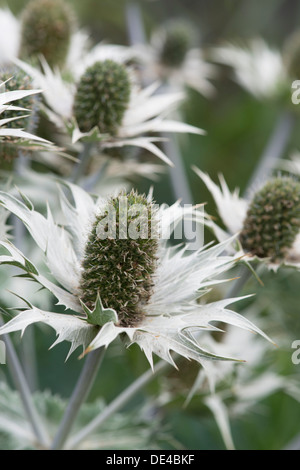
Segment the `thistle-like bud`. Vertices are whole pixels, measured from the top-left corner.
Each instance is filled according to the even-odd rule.
[[[244,249],[252,254],[262,258],[267,257],[273,262],[282,261],[293,244],[300,230],[300,183],[289,177],[277,178],[270,181],[259,191],[255,194],[248,211],[240,237],[241,244]]]
[[[77,88],[74,104],[74,115],[77,121],[79,127],[82,132],[88,132],[93,128],[97,126],[101,133],[106,133],[111,135],[115,135],[121,123],[129,102],[131,87],[129,75],[125,66],[117,63],[111,60],[106,60],[97,62],[88,68],[81,78]]]
[[[181,20],[170,20],[158,34],[157,45],[159,53],[159,59],[162,64],[169,67],[180,67],[184,61],[187,53],[194,41],[194,31],[189,23]]]
[[[51,67],[63,65],[65,61],[69,48],[74,22],[74,16],[72,11],[68,5],[62,0],[31,0],[24,10],[22,19],[21,42],[20,56],[25,59],[32,58],[43,55],[48,63]]]
[[[144,196],[133,191],[128,194],[122,193],[118,196],[110,199],[97,216],[93,224],[85,249],[85,255],[82,265],[82,276],[80,288],[80,299],[89,309],[93,310],[99,295],[104,308],[114,309],[118,315],[120,326],[136,326],[144,315],[143,309],[149,300],[152,292],[153,276],[155,272],[157,260],[156,254],[158,249],[156,215],[153,204]]]
[[[5,125],[6,128],[15,129],[24,129],[30,133],[34,133],[38,125],[39,117],[38,118],[39,100],[38,95],[30,95],[15,101],[11,104],[17,107],[26,109],[22,111],[12,110],[9,108],[2,113],[1,118],[5,119],[16,118],[20,117],[20,119],[15,119],[9,122]],[[0,82],[5,82],[5,92],[21,90],[33,90],[33,85],[32,78],[26,74],[23,70],[15,68],[8,68],[0,73]],[[7,136],[1,140],[0,160],[10,161],[18,156],[17,149],[15,143],[15,138]],[[21,116],[27,116],[24,118]]]

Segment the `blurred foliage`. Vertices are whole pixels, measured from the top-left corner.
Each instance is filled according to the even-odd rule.
[[[182,109],[186,122],[205,129],[207,137],[187,136],[181,143],[181,149],[195,202],[207,202],[206,210],[212,215],[216,215],[211,197],[200,180],[190,169],[193,164],[205,171],[216,181],[219,173],[223,173],[230,188],[240,187],[243,192],[264,150],[281,110],[278,103],[257,101],[231,80],[229,71],[223,70],[222,75],[214,81],[217,91],[216,96],[210,100],[202,97],[193,91],[188,91],[188,97]],[[180,16],[192,20],[199,30],[203,47],[213,45],[227,39],[262,36],[280,49],[287,36],[300,25],[300,2],[296,0],[222,0],[163,0],[155,1],[139,0],[147,33],[167,18]],[[292,399],[279,392],[264,401],[258,411],[233,421],[233,434],[238,449],[280,449],[299,431],[300,408]],[[261,309],[261,317],[268,316],[275,330],[284,331],[292,340],[300,336],[299,303],[297,295],[299,291],[299,273],[283,270],[276,275],[272,273],[262,273],[263,287],[254,280],[246,287],[245,293],[256,292],[256,300]],[[48,351],[55,338],[51,329],[37,326],[33,330],[37,348],[39,352],[38,363],[39,387],[43,390],[49,390],[65,398],[70,395],[82,366],[75,353],[67,363],[63,362],[68,350],[68,345],[61,344]],[[166,407],[162,410],[164,419],[172,429],[176,439],[189,449],[223,449],[224,445],[210,413],[196,397],[189,407],[183,409],[183,399],[178,399],[177,406]],[[125,12],[126,0],[70,0],[78,15],[81,25],[90,31],[95,42],[102,40],[120,44],[128,43]],[[90,401],[100,396],[109,402],[148,367],[146,360],[135,346],[126,351],[119,342],[109,349],[95,385],[90,396]],[[155,186],[155,196],[158,202],[165,201],[169,204],[174,199],[168,177],[164,176]],[[284,349],[274,354],[274,359],[285,372],[299,375],[300,369],[292,366],[290,356],[292,351]],[[145,396],[160,389],[160,380],[156,380],[127,405],[127,409],[131,409],[138,403],[142,403]],[[300,149],[300,135],[298,122],[284,157],[288,157],[293,150]],[[17,15],[27,2],[23,0],[9,0],[9,8]],[[147,190],[150,183],[140,182],[140,188]],[[19,335],[13,335],[16,345],[20,343]],[[0,0],[0,6],[7,5],[6,1]]]

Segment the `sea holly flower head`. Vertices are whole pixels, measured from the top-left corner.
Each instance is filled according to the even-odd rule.
[[[239,242],[233,249],[237,252],[247,254],[246,260],[256,259],[265,262],[270,269],[276,270],[281,265],[292,266],[299,269],[300,265],[300,183],[291,177],[274,177],[254,193],[250,200],[240,197],[238,189],[231,193],[223,177],[220,177],[221,187],[217,186],[208,176],[197,168],[193,168],[204,182],[214,198],[220,215],[225,226],[225,231],[212,220],[207,223],[213,230],[220,241],[237,233]]]
[[[25,8],[23,12],[21,26],[21,40],[20,57],[27,59],[32,59],[36,58],[42,54],[51,67],[63,65],[66,59],[69,50],[73,28],[73,13],[67,3],[62,0],[31,0]]]
[[[177,89],[181,90],[186,87],[190,87],[206,97],[214,96],[215,90],[211,81],[217,74],[216,66],[206,61],[204,57],[204,52],[200,47],[196,47],[197,39],[197,34],[193,24],[180,18],[174,18],[169,20],[153,31],[150,39],[149,44],[137,44],[133,48],[136,52],[137,57],[142,66],[142,74],[147,81],[156,80],[157,77],[173,89]]]
[[[77,121],[79,128],[82,132],[88,132],[97,126],[101,133],[106,134],[114,135],[121,123],[129,102],[131,85],[129,76],[125,66],[117,63],[111,60],[107,60],[102,62],[99,61],[88,68],[82,76],[78,84],[74,101],[74,115]]]
[[[194,32],[189,23],[181,20],[169,20],[160,31],[156,31],[155,40],[159,54],[159,59],[162,64],[168,67],[180,67],[183,63],[189,50],[192,46],[194,41]]]
[[[119,324],[123,326],[131,326],[139,323],[140,319],[144,316],[143,307],[150,299],[153,282],[152,278],[156,268],[158,244],[157,240],[148,232],[153,224],[152,217],[154,216],[151,203],[144,197],[132,191],[127,197],[124,193],[108,201],[108,206],[96,218],[85,249],[84,259],[82,263],[83,270],[80,286],[82,302],[90,308],[94,308],[98,295],[101,291],[101,299],[106,308],[111,307],[118,313]],[[117,233],[112,233],[108,225],[107,218],[113,216],[115,225],[118,229]],[[132,225],[134,223],[139,226],[135,237],[132,232]]]
[[[231,241],[211,246],[201,246],[196,249],[190,249],[190,244],[169,245],[170,233],[174,236],[184,220],[191,219],[203,225],[203,211],[193,206],[182,207],[177,203],[170,207],[164,205],[153,208],[153,202],[150,195],[146,197],[135,192],[120,194],[107,199],[94,199],[76,185],[68,185],[72,198],[61,192],[62,209],[66,219],[64,225],[56,223],[49,208],[47,218],[35,211],[31,202],[24,196],[20,200],[4,192],[0,194],[1,205],[21,219],[38,245],[43,250],[52,279],[56,279],[56,284],[46,276],[11,243],[3,241],[1,245],[9,253],[0,257],[0,264],[11,264],[22,269],[27,277],[36,281],[48,290],[70,311],[65,314],[41,310],[30,304],[30,300],[26,299],[28,308],[11,320],[0,329],[0,334],[21,330],[33,323],[44,322],[56,330],[58,336],[55,344],[65,340],[71,342],[70,354],[80,345],[86,354],[95,349],[108,346],[120,335],[128,345],[135,343],[142,349],[152,366],[154,353],[175,366],[172,351],[184,357],[195,360],[204,365],[209,360],[221,358],[205,350],[194,334],[217,329],[210,322],[220,321],[263,334],[256,326],[227,307],[237,299],[228,299],[212,303],[198,302],[215,285],[225,281],[219,277],[235,265],[236,259],[222,254]],[[114,218],[117,237],[112,236],[110,225]],[[128,204],[123,207],[124,197]]]
[[[268,258],[274,262],[283,260],[293,245],[300,230],[300,183],[289,177],[283,178],[276,178],[268,182],[260,191],[256,192],[248,209],[247,213],[240,236],[241,243],[245,250],[256,256],[263,258]]]
[[[38,106],[39,100],[37,94],[32,94],[23,97],[13,103],[21,109],[15,109],[15,110],[8,108],[3,112],[3,118],[8,119],[7,124],[7,128],[14,129],[19,129],[24,128],[28,132],[33,133],[36,129],[38,122]],[[15,68],[8,68],[0,73],[0,81],[4,83],[3,88],[3,92],[18,90],[32,90],[33,86],[32,79],[23,70]],[[18,152],[15,143],[15,139],[12,137],[6,137],[2,142],[0,153],[0,159],[3,160],[10,161],[18,156]],[[29,113],[26,120],[24,120],[24,112]]]
[[[182,102],[185,96],[183,92],[167,92],[161,89],[160,84],[156,82],[144,88],[140,86],[132,69],[126,69],[122,61],[124,55],[123,52],[117,61],[117,53],[114,60],[108,59],[93,62],[80,77],[77,83],[65,81],[58,69],[52,71],[48,64],[42,59],[43,72],[38,70],[27,63],[17,60],[17,64],[33,77],[35,85],[43,89],[46,103],[45,110],[50,120],[62,131],[71,137],[72,144],[78,149],[78,143],[83,142],[94,144],[97,150],[102,154],[112,149],[126,147],[142,148],[155,155],[166,163],[172,165],[171,161],[166,155],[155,143],[163,141],[162,133],[188,133],[203,135],[204,131],[194,126],[166,117],[170,113]],[[92,108],[89,106],[93,102]]]
[[[0,139],[2,147],[0,154],[6,158],[7,154],[10,157],[16,155],[15,148],[17,147],[22,150],[34,150],[43,149],[47,150],[55,148],[50,142],[31,133],[26,130],[26,125],[25,119],[28,119],[28,111],[34,114],[36,102],[28,98],[42,92],[39,90],[30,88],[24,90],[24,84],[28,83],[27,79],[22,76],[19,83],[20,89],[12,89],[8,91],[10,81],[12,77],[4,81],[0,81],[0,115],[6,115],[0,121]],[[20,103],[22,105],[28,105],[32,108],[27,111],[27,109],[16,105]],[[21,128],[15,125],[15,121],[21,125],[22,120],[24,124]],[[11,146],[8,153],[8,145]],[[33,119],[31,126],[35,120]]]

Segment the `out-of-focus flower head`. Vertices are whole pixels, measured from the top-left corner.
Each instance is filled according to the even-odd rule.
[[[211,57],[213,61],[229,66],[233,69],[235,81],[257,99],[271,99],[286,96],[290,91],[291,83],[291,79],[285,66],[282,52],[274,47],[271,47],[263,38],[255,38],[247,42],[231,42],[212,49],[211,53]]]
[[[277,270],[282,264],[300,269],[300,184],[295,178],[282,176],[272,178],[260,188],[256,190],[250,199],[240,198],[238,189],[231,193],[223,177],[220,175],[220,187],[213,182],[208,175],[194,167],[195,171],[204,182],[214,198],[220,216],[225,227],[225,231],[212,220],[207,223],[213,230],[218,240],[224,240],[234,234],[239,234],[239,242],[234,249],[241,254],[247,254],[247,260],[254,259],[264,261],[270,269]]]
[[[201,48],[195,46],[197,35],[195,28],[187,20],[179,19],[171,19],[154,31],[149,44],[138,44],[134,48],[141,63],[143,77],[147,81],[161,80],[170,86],[175,89],[182,89],[187,86],[197,91],[208,98],[214,95],[215,89],[211,81],[216,75],[216,67],[205,61],[204,54]]]
[[[2,117],[0,120],[0,130],[1,150],[0,155],[2,160],[10,159],[18,155],[18,150],[52,149],[52,143],[31,133],[34,129],[36,106],[36,99],[34,97],[42,91],[38,89],[34,89],[30,83],[30,79],[22,72],[15,71],[15,76],[8,76],[11,74],[3,73],[0,77],[0,113]]]

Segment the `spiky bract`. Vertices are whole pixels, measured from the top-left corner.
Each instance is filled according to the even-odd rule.
[[[36,95],[31,95],[18,100],[11,103],[15,106],[26,109],[22,111],[12,110],[9,108],[2,113],[1,118],[6,119],[20,117],[20,119],[16,119],[7,123],[5,127],[11,129],[24,129],[28,132],[32,133],[36,130],[38,123],[38,111],[39,97]],[[6,82],[3,86],[6,92],[21,90],[33,90],[33,82],[31,77],[26,74],[23,70],[13,67],[0,71],[0,82]],[[7,136],[1,140],[0,160],[11,161],[18,156],[18,153],[15,144],[15,138]],[[26,115],[26,119],[21,117]]]
[[[152,292],[153,276],[155,272],[157,260],[156,256],[158,245],[156,234],[156,215],[153,207],[153,203],[148,201],[146,197],[133,192],[128,194],[122,193],[118,196],[111,199],[96,218],[93,224],[85,250],[81,283],[80,288],[81,300],[92,310],[99,294],[104,307],[114,309],[118,315],[120,326],[136,326],[144,315],[143,308],[149,300]],[[111,227],[115,227],[115,233],[112,232]],[[132,236],[138,233],[139,237]]]
[[[77,88],[74,104],[74,115],[77,121],[79,127],[82,132],[88,132],[96,126],[99,128],[100,132],[112,135],[116,134],[117,130],[121,123],[125,112],[129,103],[131,87],[129,75],[125,66],[114,61],[110,60],[106,60],[97,62],[88,68],[81,78]]]
[[[259,191],[255,194],[248,210],[242,231],[240,235],[240,240],[244,249],[254,255],[264,258],[270,258],[274,263],[283,260],[288,250],[291,248],[300,229],[300,183],[289,177],[279,177],[270,181]]]

